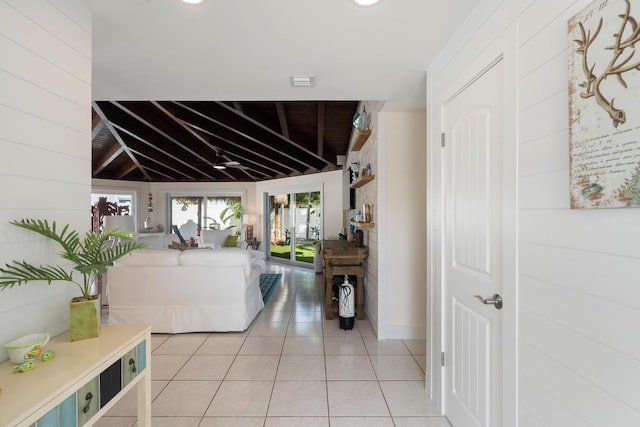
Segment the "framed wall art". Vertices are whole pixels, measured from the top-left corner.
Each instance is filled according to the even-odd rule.
[[[595,208],[640,207],[640,51],[640,24],[640,4],[634,0],[597,0],[569,20],[568,28],[569,84],[570,180],[571,208]]]

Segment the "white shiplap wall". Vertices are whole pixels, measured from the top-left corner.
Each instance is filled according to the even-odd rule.
[[[432,85],[429,90],[436,99],[452,80],[506,29],[515,27],[517,36],[517,56],[512,59],[517,70],[517,84],[506,89],[518,99],[518,110],[507,112],[506,119],[517,122],[518,172],[518,360],[518,423],[519,427],[562,426],[640,426],[640,334],[637,327],[640,323],[640,209],[570,210],[569,205],[568,104],[567,83],[567,20],[590,3],[585,0],[506,0],[481,4],[473,15],[488,18],[462,29],[452,43],[445,48],[430,70]],[[640,12],[640,3],[631,1],[636,17]],[[624,6],[623,0],[612,0],[620,4],[622,13]],[[438,142],[432,132],[430,145]]]
[[[0,0],[0,153],[0,263],[4,264],[16,259],[39,263],[59,263],[54,254],[57,248],[36,235],[9,225],[9,221],[26,217],[44,218],[82,230],[89,228],[91,154],[91,12],[86,2],[79,0]],[[70,285],[57,283],[50,287],[43,283],[33,283],[28,285],[0,291],[0,344],[30,332],[45,331],[56,335],[68,329],[68,302],[78,291]],[[5,350],[0,350],[0,361],[7,358]]]

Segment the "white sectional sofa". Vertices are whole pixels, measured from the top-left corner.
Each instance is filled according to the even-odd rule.
[[[212,331],[221,332],[245,330],[264,306],[259,286],[259,278],[263,268],[244,250],[232,250],[194,249],[182,251],[167,249],[146,249],[136,251],[118,260],[107,272],[107,288],[109,307],[109,323],[114,325],[129,324],[150,324],[152,333],[179,333]]]
[[[238,240],[235,245],[231,247],[225,246],[225,242],[228,236],[234,235],[233,229],[224,229],[222,230],[202,230],[198,242],[200,248],[210,248],[218,250],[237,250],[239,249],[248,251],[254,262],[263,267],[265,266],[264,261],[266,257],[264,251],[249,249],[246,241]]]
[[[209,247],[215,249],[227,249],[230,247],[225,247],[225,242],[227,237],[231,236],[235,233],[233,229],[212,230],[203,229],[200,234],[198,243],[200,247]],[[238,239],[237,244],[236,242],[235,247],[245,249],[247,245],[244,241]]]

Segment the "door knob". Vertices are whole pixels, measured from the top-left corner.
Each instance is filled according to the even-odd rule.
[[[496,309],[501,309],[503,305],[503,301],[501,296],[498,294],[494,294],[492,298],[484,298],[479,295],[474,295],[474,297],[478,299],[482,303],[487,305],[492,304],[494,305]]]

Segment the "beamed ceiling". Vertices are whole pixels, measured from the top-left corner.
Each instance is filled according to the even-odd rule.
[[[354,101],[228,102],[206,101],[95,101],[93,105],[92,160],[93,178],[156,182],[206,182],[257,181],[315,173],[339,169],[336,156],[346,154],[352,131],[352,121],[359,103]],[[214,162],[239,162],[239,167],[214,168]]]

